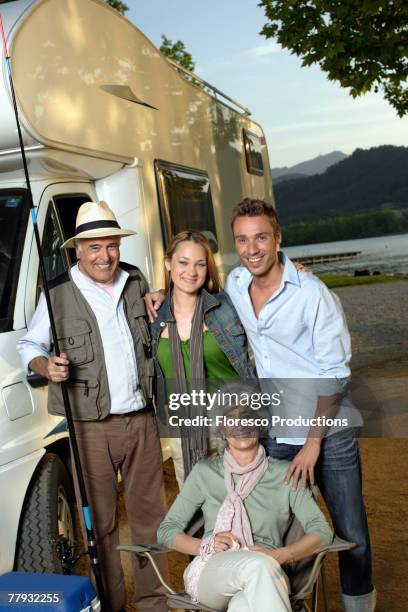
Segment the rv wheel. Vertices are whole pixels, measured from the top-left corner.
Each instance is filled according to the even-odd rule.
[[[61,566],[56,554],[56,541],[62,537],[67,538],[69,544],[73,545],[75,537],[75,508],[72,487],[66,468],[58,456],[54,454],[48,453],[41,459],[27,494],[22,513],[16,555],[15,567],[17,571],[61,573]]]

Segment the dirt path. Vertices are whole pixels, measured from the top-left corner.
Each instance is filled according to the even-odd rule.
[[[408,455],[408,442],[407,438],[395,439],[390,438],[380,439],[361,439],[360,446],[363,466],[364,494],[371,537],[374,581],[378,592],[378,601],[377,612],[406,612],[408,608],[408,586],[407,582],[408,570],[408,540],[406,526],[408,495],[408,487],[406,467],[403,459]],[[330,612],[340,612],[342,608],[337,595],[338,587],[337,561],[333,554],[327,561]]]

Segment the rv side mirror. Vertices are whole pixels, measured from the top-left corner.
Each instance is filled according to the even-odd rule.
[[[213,232],[208,230],[201,230],[201,233],[206,237],[210,244],[213,253],[217,253],[219,249],[217,240]]]

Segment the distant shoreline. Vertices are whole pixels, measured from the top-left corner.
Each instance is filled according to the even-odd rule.
[[[281,248],[284,252],[288,251],[312,253],[318,251],[324,253],[330,253],[331,250],[337,251],[335,250],[346,248],[347,244],[355,245],[363,242],[363,245],[367,241],[384,239],[386,241],[394,238],[397,239],[404,235],[408,237],[408,232],[395,232],[387,234],[382,234],[378,236],[364,237],[334,240],[326,240],[319,242],[299,244],[300,245],[286,245],[284,241],[284,233]],[[340,245],[344,245],[344,247],[338,246]]]
[[[351,215],[322,218],[311,221],[305,221],[284,225],[282,227],[284,242],[287,246],[300,246],[319,243],[322,238],[328,238],[332,241],[339,241],[356,240],[364,238],[376,238],[407,233],[408,229],[408,210],[404,208],[386,208],[370,212],[357,212]]]
[[[408,276],[408,233],[405,234],[395,234],[378,237],[364,238],[356,240],[329,242],[293,247],[282,248],[283,252],[291,259],[308,257],[313,260],[313,256],[321,256],[323,260],[328,260],[330,255],[353,253],[354,257],[344,257],[340,260],[335,261],[327,261],[310,265],[310,269],[316,274],[338,274],[353,275],[356,270],[367,270],[372,273],[377,272],[386,275],[392,274]]]
[[[329,289],[370,284],[395,282],[402,281],[408,281],[408,277],[400,275],[383,275],[385,274],[374,275],[370,274],[366,275],[356,276],[338,273],[332,273],[330,274],[319,274],[317,275],[320,280],[325,283]]]

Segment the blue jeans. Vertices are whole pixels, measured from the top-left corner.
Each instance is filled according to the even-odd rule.
[[[361,466],[358,442],[358,431],[354,429],[327,437],[323,440],[320,455],[315,468],[315,478],[331,517],[335,533],[341,538],[357,544],[355,549],[339,553],[340,580],[343,594],[357,596],[367,594],[373,590],[371,567],[371,552],[367,521],[362,492]],[[275,458],[292,461],[302,447],[297,445],[283,444],[278,444],[275,439],[269,438],[265,443],[267,454]]]

